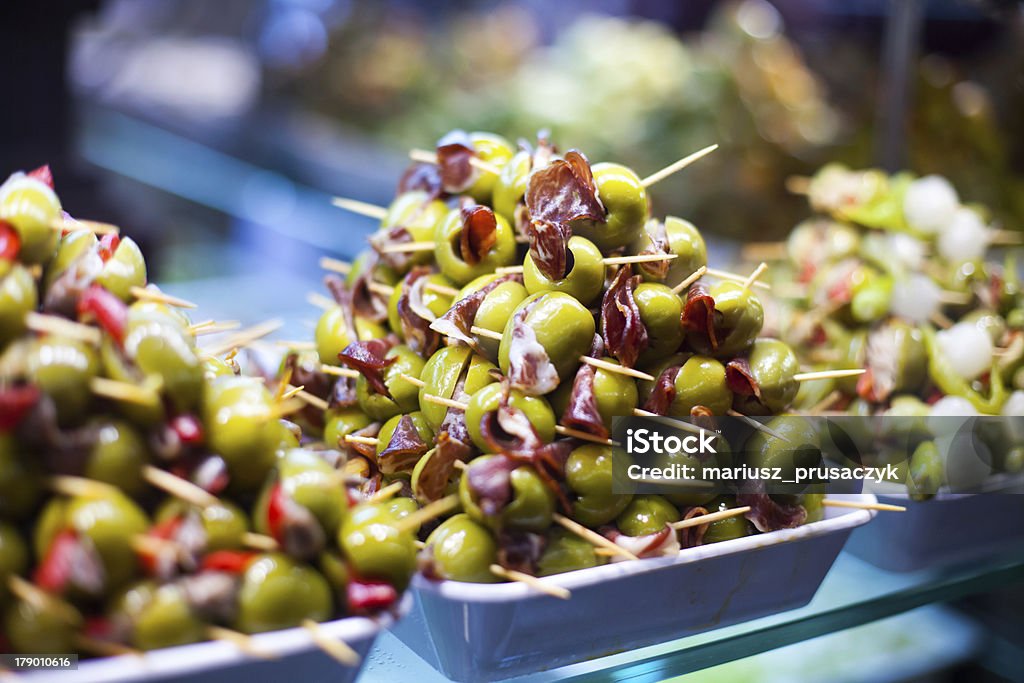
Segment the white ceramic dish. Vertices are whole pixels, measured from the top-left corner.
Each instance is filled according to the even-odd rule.
[[[330,681],[334,683],[346,683],[355,679],[361,667],[345,667],[321,651],[311,640],[308,632],[300,627],[252,636],[254,645],[277,658],[267,660],[250,657],[231,644],[223,642],[206,642],[148,652],[141,656],[123,656],[81,661],[78,669],[73,671],[39,671],[18,676],[14,680],[30,683],[126,683],[133,681],[160,682],[179,681],[193,683],[256,683],[264,681]],[[381,630],[393,624],[395,619],[388,614],[377,618],[351,617],[323,623],[321,627],[325,635],[343,640],[359,654],[364,660]],[[399,614],[407,613],[413,601],[408,593],[401,603]]]
[[[616,563],[552,577],[550,581],[573,591],[569,602],[543,595],[522,584],[476,584],[457,582],[431,582],[418,575],[413,584],[414,605],[409,615],[390,630],[438,671],[457,681],[495,680],[560,666],[647,645],[802,606],[812,598],[853,529],[873,519],[874,511],[828,508],[825,520],[800,527],[683,550],[675,557]],[[856,494],[847,499],[868,503],[876,502],[872,494]]]
[[[921,502],[910,501],[905,493],[877,493],[882,502],[907,506],[906,513],[885,515],[869,528],[857,530],[850,539],[847,550],[864,560],[889,571],[905,572],[977,560],[1024,544],[1024,493],[938,494],[934,499]],[[1004,481],[1003,491],[1019,490],[1020,477]]]

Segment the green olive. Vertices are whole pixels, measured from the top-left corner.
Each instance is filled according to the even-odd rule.
[[[297,563],[281,553],[268,553],[255,558],[245,569],[238,595],[238,610],[234,626],[238,630],[245,633],[255,633],[278,630],[297,626],[307,619],[320,622],[330,618],[332,611],[331,590],[326,580],[312,568]]]
[[[811,468],[821,466],[821,450],[820,437],[814,424],[803,416],[779,416],[764,422],[765,430],[755,430],[747,440],[742,449],[750,466],[756,468],[768,468],[774,471],[781,471],[783,480],[793,481],[795,477],[795,468]]]
[[[34,537],[35,550],[37,558],[45,557],[57,533],[64,530],[73,530],[80,537],[88,539],[96,550],[103,565],[105,586],[109,590],[116,589],[128,582],[136,574],[138,567],[132,541],[135,536],[145,533],[150,525],[144,512],[127,497],[113,490],[105,499],[81,497],[67,499],[54,498],[44,509]]]
[[[538,576],[546,576],[599,566],[608,561],[594,552],[595,548],[591,543],[561,528],[556,527],[549,531],[544,551],[538,562]]]
[[[490,371],[498,370],[492,362],[472,352],[465,346],[445,346],[438,349],[423,368],[423,374],[419,377],[425,384],[420,389],[420,409],[432,429],[437,432],[449,410],[446,406],[424,400],[424,393],[451,399],[460,380],[464,380],[462,390],[471,395],[488,384],[494,384],[496,380]]]
[[[633,498],[623,511],[617,518],[616,523],[621,532],[629,536],[644,536],[662,531],[667,524],[678,521],[680,517],[678,509],[664,498],[657,495],[638,495]]]
[[[484,439],[481,430],[481,423],[487,414],[497,411],[501,403],[503,388],[499,383],[492,383],[480,389],[470,397],[466,411],[466,421],[468,430],[474,444],[484,452],[493,452]],[[547,401],[541,397],[529,396],[513,388],[509,394],[509,405],[525,414],[544,443],[554,441],[556,418]]]
[[[370,418],[357,408],[336,408],[328,410],[325,414],[324,441],[330,448],[345,448],[345,437],[369,426],[372,422]]]
[[[761,303],[751,290],[736,282],[722,281],[711,287],[709,292],[715,303],[715,326],[717,346],[711,345],[705,333],[691,332],[689,336],[690,344],[702,353],[720,358],[732,358],[747,349],[761,331],[764,320],[764,311]]]
[[[160,302],[140,300],[133,303],[128,307],[127,332],[133,331],[136,327],[155,322],[168,326],[186,334],[191,323],[188,316],[181,310]]]
[[[123,237],[111,257],[106,261],[101,272],[96,278],[96,282],[124,301],[129,302],[133,297],[130,291],[132,287],[144,287],[147,280],[147,273],[145,260],[137,244],[131,238]]]
[[[649,204],[646,190],[635,172],[623,165],[611,163],[599,163],[592,166],[593,175],[599,197],[606,210],[606,222],[597,222],[585,219],[573,222],[573,232],[588,239],[605,252],[629,245],[638,237],[649,217]]]
[[[61,218],[61,204],[56,194],[48,185],[37,179],[21,174],[16,174],[8,179],[0,188],[0,213],[19,235],[21,246],[18,259],[27,264],[46,263],[54,253],[60,232],[53,227]]]
[[[82,257],[87,255],[101,263],[98,252],[99,241],[95,234],[89,231],[79,230],[66,233],[59,239],[55,253],[46,266],[43,282],[43,292],[48,292],[55,281]]]
[[[638,285],[634,291],[634,296],[641,319],[648,333],[648,346],[639,359],[641,364],[655,361],[675,352],[683,342],[684,332],[682,325],[682,299],[666,285],[645,282]]]
[[[572,236],[568,242],[569,257],[567,265],[569,269],[563,278],[554,281],[541,272],[529,253],[525,256],[523,277],[526,290],[531,294],[549,291],[561,292],[572,296],[584,305],[588,305],[601,295],[605,279],[605,267],[602,253],[594,243],[580,236]]]
[[[372,391],[364,375],[358,378],[356,384],[357,398],[360,408],[373,420],[384,421],[400,413],[412,412],[418,408],[418,387],[402,378],[402,373],[419,379],[425,361],[407,346],[397,345],[388,350],[384,357],[397,359],[383,370],[383,380],[392,398]]]
[[[132,626],[130,644],[140,650],[151,650],[188,644],[205,640],[205,625],[193,612],[181,587],[173,583],[159,585],[151,581],[145,581],[131,587],[114,602],[111,611],[114,619],[127,616]]]
[[[447,407],[423,400],[424,393],[448,399],[452,398],[457,383],[469,362],[472,352],[470,348],[465,346],[445,346],[440,348],[426,361],[420,376],[425,385],[419,389],[420,410],[430,426],[435,430],[439,428],[448,410]]]
[[[614,417],[630,416],[638,402],[638,395],[636,380],[628,376],[601,368],[596,368],[594,375],[594,390],[598,411],[606,427],[611,430]],[[618,361],[611,358],[602,359],[614,365],[619,365]]]
[[[232,488],[237,491],[252,491],[261,485],[275,463],[277,450],[282,440],[285,427],[272,414],[273,400],[265,386],[254,378],[229,376],[218,378],[207,385],[202,408],[203,422],[207,430],[207,442],[212,452],[219,454],[227,464]]]
[[[500,284],[486,294],[478,309],[472,325],[496,332],[502,331],[515,309],[528,295],[526,288],[520,283],[514,280],[509,280]],[[456,302],[501,276],[497,275],[485,275],[472,281],[462,289],[455,299]],[[497,360],[499,344],[497,340],[476,336],[476,342],[486,357],[493,362]]]
[[[7,610],[4,624],[6,636],[12,650],[19,653],[39,655],[46,654],[65,654],[75,652],[78,630],[82,622],[82,617],[75,612],[75,618],[69,622],[64,613],[47,605],[38,605],[33,602],[18,601]]]
[[[36,308],[38,299],[35,281],[27,269],[22,265],[0,259],[0,349],[22,334],[26,328],[25,322],[26,314]]]
[[[145,378],[158,378],[164,393],[178,410],[184,412],[194,409],[198,404],[202,394],[204,373],[203,367],[189,334],[179,329],[156,321],[131,328],[124,340],[125,353],[132,359]]]
[[[84,474],[88,478],[114,485],[132,497],[136,497],[144,491],[146,486],[142,474],[143,467],[148,464],[147,449],[144,440],[130,423],[123,420],[101,420],[95,424],[97,438],[87,461]]]
[[[740,404],[739,410],[747,414],[777,414],[785,412],[792,404],[797,395],[799,384],[794,379],[794,375],[800,371],[799,363],[791,347],[784,342],[775,339],[763,338],[755,341],[750,351],[748,359],[752,375],[759,386],[760,398],[750,396]]]
[[[850,305],[850,312],[854,320],[858,323],[869,323],[882,319],[888,312],[894,283],[892,277],[877,273],[854,288]]]
[[[314,331],[314,338],[320,361],[325,364],[336,366],[341,364],[338,355],[346,346],[358,340],[353,338],[346,323],[344,314],[339,306],[332,306],[322,314]],[[361,317],[355,316],[354,321],[356,336],[360,340],[383,338],[388,332],[380,325]]]
[[[410,472],[416,463],[404,462],[397,462],[386,459],[381,459],[381,454],[388,446],[400,421],[406,417],[410,419],[417,434],[424,444],[431,445],[434,441],[434,431],[428,423],[423,413],[419,411],[414,411],[405,415],[399,414],[392,417],[384,423],[378,435],[378,443],[376,449],[378,460],[378,465],[384,474],[395,474],[399,472]]]
[[[686,360],[677,375],[675,383],[676,395],[670,407],[669,414],[676,417],[690,417],[692,409],[698,406],[706,407],[715,415],[724,415],[732,406],[732,394],[727,385],[724,365],[710,357],[695,355]]]
[[[523,200],[528,184],[530,172],[532,168],[532,154],[524,149],[514,155],[502,168],[498,178],[494,185],[492,193],[494,210],[505,218],[510,224],[515,225],[517,210]]]
[[[460,480],[459,495],[464,510],[477,521],[490,527],[497,531],[503,529],[542,532],[550,526],[555,504],[554,494],[531,466],[524,465],[513,470],[510,474],[510,481],[512,492],[512,499],[496,517],[484,513],[479,506],[469,484],[470,477],[464,473]],[[467,472],[472,468],[485,465],[490,459],[499,456],[483,456],[473,460],[468,466]]]
[[[704,545],[745,537],[752,533],[751,525],[744,516],[734,516],[712,522],[707,526],[702,539]],[[710,512],[721,512],[736,506],[734,501],[728,502],[723,501],[715,505],[710,505],[706,508]]]
[[[506,139],[496,134],[484,132],[470,132],[469,136],[478,158],[501,170],[511,160],[516,153],[516,148]],[[491,205],[492,195],[499,179],[499,175],[476,168],[477,177],[467,191],[470,196],[479,203]]]
[[[268,523],[268,509],[271,490],[275,483],[281,487],[282,494],[289,500],[309,511],[316,519],[324,533],[330,536],[335,534],[348,508],[348,499],[344,488],[338,485],[337,471],[315,452],[307,449],[293,448],[284,452],[277,460],[277,479],[265,486],[254,511],[255,527],[261,533],[271,535]]]
[[[338,534],[338,543],[348,559],[354,572],[363,578],[386,580],[398,589],[403,589],[408,583],[416,568],[417,551],[412,533],[397,528],[395,514],[385,506],[371,503],[363,503],[353,508],[342,524]]]
[[[939,450],[934,441],[925,441],[918,445],[910,458],[908,475],[906,484],[912,500],[926,500],[933,497],[945,481],[945,462]]]
[[[886,363],[892,362],[894,367],[892,392],[918,392],[928,379],[928,356],[920,329],[894,317],[868,335],[868,343],[873,347],[879,346],[886,349],[888,355],[894,356],[886,359]]]
[[[395,285],[401,277],[394,269],[379,260],[378,254],[372,248],[363,251],[353,260],[348,274],[345,279],[347,285],[352,288],[360,277],[372,270],[372,280],[389,285]],[[447,212],[447,207],[441,201],[441,206],[436,208],[431,204],[430,209],[443,217]],[[412,202],[416,206],[420,205],[427,194],[421,193],[419,202]],[[426,239],[430,239],[435,224],[431,223]]]
[[[169,499],[158,508],[154,516],[155,525],[189,514],[197,514],[202,525],[206,538],[204,549],[207,553],[223,550],[239,549],[243,547],[244,535],[249,529],[246,513],[234,503],[221,499],[217,504],[204,507],[191,507],[182,501],[175,499]]]
[[[478,263],[472,264],[464,260],[460,248],[460,240],[464,225],[462,210],[457,208],[450,211],[442,222],[438,223],[432,238],[435,244],[434,255],[442,275],[455,284],[464,285],[476,278],[493,272],[496,268],[509,265],[515,261],[516,253],[515,231],[503,216],[496,214],[495,243],[483,254]]]
[[[562,380],[574,375],[579,366],[579,358],[588,352],[594,338],[595,326],[593,315],[573,297],[560,292],[542,292],[530,296],[519,304],[505,327],[498,354],[499,365],[503,373],[508,374],[510,369],[509,355],[512,338],[513,321],[520,310],[529,309],[522,322],[533,331],[539,345],[543,347]]]
[[[498,581],[489,568],[497,562],[497,545],[489,530],[484,526],[474,521],[469,515],[462,513],[454,516],[444,522],[434,530],[426,540],[426,544],[431,553],[434,570],[442,579],[478,583],[492,583]]]
[[[90,382],[99,372],[99,361],[96,351],[85,343],[53,335],[49,335],[36,340],[30,348],[27,366],[29,380],[52,398],[57,409],[58,419],[62,425],[67,425],[78,421],[93,403]]]
[[[391,330],[400,337],[404,339],[404,335],[398,308],[399,300],[408,287],[404,279],[395,286],[389,299],[388,306],[388,320]],[[422,302],[425,307],[432,312],[435,317],[439,317],[448,311],[453,301],[451,296],[445,295],[424,287],[422,291]],[[446,287],[451,287],[453,283],[447,278],[439,274],[426,275],[426,282]],[[364,339],[369,337],[360,337]]]
[[[666,216],[663,226],[668,243],[668,252],[677,257],[667,263],[667,271],[662,276],[663,262],[658,264],[642,263],[636,264],[637,272],[647,281],[664,282],[670,286],[674,286],[688,277],[701,267],[707,265],[707,249],[703,238],[698,229],[690,222],[674,216]],[[654,238],[660,231],[662,226],[658,224],[657,219],[650,219],[643,230],[630,249],[632,253],[639,254],[650,247]]]
[[[798,499],[800,503],[804,508],[807,514],[805,523],[811,523],[821,521],[824,517],[825,510],[823,502],[826,494],[824,485],[816,485],[809,488],[808,492],[798,495]]]
[[[565,471],[566,482],[576,497],[573,506],[572,518],[588,527],[597,527],[612,521],[622,513],[632,499],[632,494],[613,493],[613,484],[615,477],[611,447],[589,444],[574,449],[566,462]]]
[[[428,242],[433,240],[436,227],[448,214],[449,208],[443,201],[431,198],[425,191],[412,191],[401,194],[391,203],[381,224],[381,230],[386,231],[396,227],[401,227],[408,231],[414,242]],[[432,260],[432,251],[407,253],[407,266],[429,264]],[[409,267],[403,267],[401,271],[406,272]]]

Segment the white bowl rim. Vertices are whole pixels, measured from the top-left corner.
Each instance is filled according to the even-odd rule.
[[[826,507],[824,519],[792,529],[784,529],[682,550],[676,556],[610,563],[600,566],[568,572],[543,578],[544,582],[572,590],[612,581],[621,578],[693,563],[712,558],[738,554],[789,542],[803,540],[852,529],[867,523],[878,513],[874,510]],[[445,580],[436,582],[418,574],[413,581],[413,588],[417,591],[457,602],[496,603],[512,602],[528,598],[546,598],[543,594],[522,583],[474,583]],[[877,496],[867,493],[836,495],[831,497],[864,504],[877,503]]]

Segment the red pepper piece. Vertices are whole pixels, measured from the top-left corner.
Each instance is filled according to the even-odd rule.
[[[347,586],[347,601],[350,612],[356,614],[369,614],[388,608],[398,600],[398,591],[390,583],[375,581],[351,580]]]
[[[120,243],[120,238],[118,234],[109,233],[102,236],[99,242],[99,247],[98,252],[101,260],[105,263],[113,256]]]
[[[272,487],[269,497],[267,509],[267,527],[272,537],[280,543],[284,543],[280,535],[281,526],[285,518],[287,501],[282,487],[278,481]]]
[[[171,429],[175,432],[182,443],[193,445],[202,443],[204,439],[204,435],[201,423],[194,415],[188,414],[182,414],[174,417],[170,422]]]
[[[43,560],[35,570],[33,580],[39,588],[52,593],[62,593],[70,579],[75,548],[78,542],[77,536],[73,530],[65,530],[58,533],[51,543]]]
[[[15,261],[20,250],[20,237],[16,230],[6,222],[0,220],[0,259]]]
[[[27,175],[46,184],[52,189],[54,189],[54,181],[50,165],[46,164],[27,173]]]
[[[167,540],[173,539],[183,520],[181,516],[175,516],[153,526],[146,535],[156,538]],[[156,555],[150,552],[138,550],[139,560],[146,574],[155,575],[157,572]]]
[[[40,396],[40,390],[35,385],[25,385],[0,388],[0,432],[10,431],[17,427],[25,416],[36,404]]]
[[[123,341],[125,334],[128,309],[124,302],[101,286],[92,284],[80,297],[77,306],[79,317],[93,317],[105,331],[120,345]]]
[[[203,558],[201,565],[201,570],[222,571],[234,574],[242,574],[258,553],[249,551],[221,550],[210,553]]]
[[[86,636],[94,639],[103,640],[111,640],[114,636],[114,626],[111,620],[105,616],[93,616],[86,617],[83,629]]]

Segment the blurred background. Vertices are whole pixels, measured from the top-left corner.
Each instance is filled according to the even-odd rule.
[[[306,292],[319,286],[318,256],[352,257],[375,226],[373,221],[331,208],[332,194],[386,205],[412,147],[430,148],[450,128],[488,129],[516,140],[546,127],[562,148],[579,147],[593,160],[630,164],[642,176],[715,141],[723,149],[653,190],[654,212],[692,219],[720,252],[739,240],[780,238],[807,213],[804,202],[783,189],[789,175],[808,174],[829,160],[948,175],[966,200],[988,204],[1004,228],[1020,230],[1024,222],[1024,9],[1016,0],[608,0],[517,1],[305,0],[54,0],[0,3],[0,55],[7,95],[0,109],[0,172],[51,164],[63,204],[78,217],[115,222],[142,244],[153,278],[204,306],[204,317],[258,319],[280,314],[293,326],[310,325],[316,312],[304,304]],[[933,607],[698,674],[693,680],[778,680],[1022,680],[1020,592],[977,597],[955,608]]]

